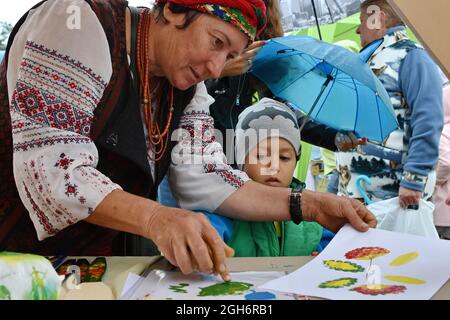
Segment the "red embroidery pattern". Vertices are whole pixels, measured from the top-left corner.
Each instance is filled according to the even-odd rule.
[[[59,223],[59,219],[54,220],[50,218],[52,213],[54,212],[58,215],[64,215],[66,219],[76,222],[76,220],[71,212],[61,204],[58,201],[54,196],[55,190],[52,189],[52,185],[47,175],[47,168],[44,157],[40,156],[37,160],[30,160],[29,165],[25,161],[23,168],[26,182],[30,190],[35,190],[37,185],[38,193],[34,192],[35,199],[34,201],[38,206],[38,199],[45,199],[45,203],[46,209],[44,211],[48,220]],[[66,179],[68,174],[64,172],[64,180],[67,181]],[[33,176],[33,179],[28,178]]]
[[[92,115],[72,106],[67,103],[57,99],[48,99],[48,94],[41,90],[27,86],[24,82],[19,82],[13,94],[11,108],[29,120],[45,126],[71,131],[85,136],[89,135],[90,129],[92,122]],[[18,122],[14,121],[13,124],[14,128],[21,129],[24,127],[24,123],[19,120]]]
[[[192,147],[194,148],[193,153],[198,154],[202,154],[207,146],[215,141],[214,130],[214,121],[208,112],[202,111],[193,111],[183,114],[183,115],[180,121],[180,127],[185,130],[189,131]]]
[[[224,168],[220,168],[215,164],[210,163],[204,165],[204,171],[205,173],[209,173],[213,172],[217,174],[219,176],[227,183],[235,188],[239,188],[244,184],[244,180],[235,174],[233,172],[229,166],[225,166]]]
[[[65,193],[67,197],[74,196],[75,198],[78,194],[78,186],[74,184],[66,183],[65,185],[66,189]]]
[[[97,83],[106,87],[107,84],[100,76],[93,73],[92,69],[86,67],[79,61],[73,59],[67,55],[63,55],[57,52],[56,50],[47,48],[32,41],[26,41],[26,48],[58,61],[62,63],[70,66],[78,71],[81,71],[88,76]]]
[[[93,142],[89,138],[81,136],[63,136],[55,137],[51,137],[41,137],[41,138],[23,142],[18,142],[14,144],[14,152],[21,151],[27,151],[33,148],[40,148],[46,146],[51,146],[57,144],[73,145],[74,144],[89,144]]]
[[[60,159],[56,162],[55,167],[57,167],[61,168],[65,170],[67,170],[69,166],[74,160],[67,156],[63,153],[60,154]],[[65,177],[66,179],[66,176]]]
[[[31,196],[31,195],[25,183],[23,183],[23,186],[26,193],[26,195],[29,201],[39,220],[39,222],[47,233],[51,235],[57,234],[58,230],[54,228],[47,217],[44,213],[37,205]]]
[[[86,217],[103,197],[118,187],[106,177],[96,171],[95,167],[98,161],[95,147],[89,136],[94,112],[106,86],[103,80],[80,62],[29,41],[25,49],[10,107],[11,121],[14,140],[14,151],[20,174],[20,194],[29,204],[29,209],[39,237],[44,238],[52,235]],[[33,149],[39,149],[35,152],[25,153]]]
[[[183,115],[182,119],[180,121],[181,128],[188,131],[190,136],[192,152],[197,155],[202,154],[207,155],[209,158],[217,152],[216,148],[210,148],[211,144],[215,142],[214,127],[214,120],[207,111],[192,111]],[[244,184],[244,180],[235,173],[230,166],[224,164],[219,166],[217,163],[207,163],[203,165],[204,173],[214,173],[220,177],[224,181],[235,188],[239,188]],[[184,147],[189,143],[184,140]]]

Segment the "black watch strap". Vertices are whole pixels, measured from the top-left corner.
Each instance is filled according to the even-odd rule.
[[[302,197],[302,190],[304,189],[293,189],[291,190],[290,199],[290,213],[291,219],[294,223],[298,225],[303,221],[303,217],[301,205]]]

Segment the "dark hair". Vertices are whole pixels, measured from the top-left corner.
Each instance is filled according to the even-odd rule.
[[[259,36],[258,40],[266,40],[277,37],[282,37],[284,34],[282,25],[282,21],[280,5],[280,0],[264,0],[266,7],[267,23],[265,28]],[[252,75],[249,79],[249,90],[253,90],[253,96],[256,92],[261,97],[266,97],[273,96],[269,89],[265,84]]]
[[[179,5],[171,3],[167,3],[168,7],[173,13],[178,14],[185,14],[185,19],[183,24],[176,26],[179,29],[186,29],[201,13],[199,11]],[[164,23],[168,23],[164,16],[164,11],[165,3],[158,3],[152,8],[155,14],[155,18],[156,22],[163,21]]]

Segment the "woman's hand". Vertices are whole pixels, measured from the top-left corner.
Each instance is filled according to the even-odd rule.
[[[179,267],[184,274],[189,274],[197,270],[202,272],[220,274],[224,281],[229,281],[230,277],[225,264],[225,257],[234,255],[234,251],[224,243],[217,232],[204,215],[181,209],[159,206],[152,214],[146,227],[148,237],[153,240],[168,261],[175,266]]]
[[[224,69],[223,69],[220,77],[223,78],[223,77],[236,76],[246,73],[250,68],[252,64],[252,61],[260,49],[265,43],[262,41],[254,41],[249,47],[244,50],[242,54],[226,63]]]
[[[328,193],[322,193],[312,192],[308,190],[304,190],[302,193],[302,210],[305,221],[315,221],[321,224],[326,228],[335,232],[336,232],[344,225],[349,222],[353,227],[359,231],[364,232],[371,228],[375,228],[377,224],[377,221],[374,215],[359,201],[345,197],[341,197]]]
[[[225,281],[229,280],[229,275],[225,265],[225,258],[234,255],[234,251],[223,242],[218,233],[203,214],[175,208],[165,207],[154,201],[117,189],[109,194],[86,219],[87,222],[112,229],[136,234],[153,240],[159,249],[172,264],[180,268],[183,273],[187,274],[197,270],[204,272],[219,274]]]

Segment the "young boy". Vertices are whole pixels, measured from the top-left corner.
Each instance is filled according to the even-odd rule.
[[[279,188],[298,188],[302,186],[301,182],[292,177],[300,154],[300,132],[295,113],[287,106],[277,101],[265,98],[256,104],[246,109],[241,113],[236,129],[236,159],[238,167],[245,172],[254,181]],[[229,219],[215,214],[205,213],[222,237],[235,251],[235,256],[242,257],[273,256],[306,256],[322,249],[321,240],[325,230],[320,224],[309,222],[302,222],[299,226],[290,221],[276,222],[254,222]]]

